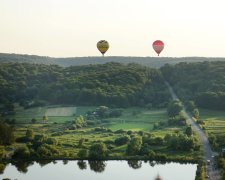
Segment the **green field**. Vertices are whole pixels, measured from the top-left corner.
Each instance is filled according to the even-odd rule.
[[[151,131],[154,123],[162,121],[167,121],[167,116],[166,111],[165,109],[155,110],[148,110],[141,108],[128,108],[126,109],[125,109],[122,116],[118,118],[111,118],[111,124],[106,126],[106,127],[111,129],[114,130],[122,129],[127,130],[138,130]]]
[[[16,122],[19,123],[30,123],[33,118],[37,120],[38,122],[42,122],[43,116],[46,115],[48,116],[48,122],[64,123],[64,122],[73,120],[76,115],[85,115],[87,111],[91,111],[95,109],[96,107],[85,107],[65,106],[53,106],[37,107],[33,108],[25,109],[17,105],[16,104],[15,112],[16,110],[16,114],[12,116],[9,116],[9,118],[14,119],[16,119]]]
[[[76,113],[76,107],[53,107],[51,108],[52,107],[48,108],[47,109],[45,114],[49,117],[68,117],[68,116],[70,117],[75,115]]]
[[[200,119],[202,119],[205,123],[204,127],[205,127],[206,132],[212,134],[221,134],[225,135],[225,112],[223,111],[217,111],[201,109],[200,112]]]
[[[171,128],[167,127],[162,130],[154,130],[153,132],[153,127],[154,123],[163,122],[167,122],[168,118],[167,117],[166,109],[154,109],[150,110],[143,108],[135,107],[124,109],[121,117],[115,118],[104,119],[110,123],[104,123],[96,126],[102,126],[110,129],[114,131],[121,129],[128,130],[138,131],[142,130],[154,133],[158,136],[163,136],[168,133],[176,131],[182,131],[181,127],[173,127]],[[43,116],[46,115],[48,116],[47,124],[58,123],[60,124],[63,123],[74,120],[75,116],[83,115],[84,117],[87,111],[93,111],[98,107],[90,106],[66,107],[62,106],[52,107],[40,107],[28,109],[24,109],[18,106],[17,105],[16,111],[16,115],[9,117],[16,119],[16,123],[21,123],[30,124],[32,118],[37,119],[37,123],[43,123]]]

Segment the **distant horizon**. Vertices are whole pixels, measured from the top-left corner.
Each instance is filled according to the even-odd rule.
[[[202,56],[175,56],[177,57],[173,56],[126,56],[114,55],[108,56],[106,55],[103,57],[101,55],[97,56],[99,55],[91,56],[58,56],[60,57],[54,56],[44,55],[34,54],[30,54],[14,53],[4,52],[0,52],[0,54],[15,55],[36,56],[40,57],[57,58],[78,58],[93,57],[107,58],[108,57],[132,57],[149,58],[216,58],[221,59],[225,58],[225,57],[221,57],[217,56],[219,57]]]

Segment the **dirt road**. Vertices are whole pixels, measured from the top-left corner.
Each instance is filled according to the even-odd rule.
[[[206,171],[208,178],[208,179],[213,180],[220,180],[222,179],[220,175],[218,169],[217,171],[217,166],[215,162],[214,158],[216,154],[216,153],[213,152],[211,148],[207,137],[201,128],[199,128],[199,127],[192,118],[187,112],[185,106],[183,106],[183,112],[187,119],[189,124],[191,125],[193,130],[198,134],[202,143],[204,152],[204,159],[206,163]],[[175,93],[173,89],[168,82],[165,82],[169,90],[173,100],[179,99]],[[209,162],[210,160],[210,164]]]

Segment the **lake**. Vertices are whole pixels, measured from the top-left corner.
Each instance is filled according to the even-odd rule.
[[[51,162],[47,161],[38,162],[26,162],[16,162],[8,164],[4,170],[3,174],[0,174],[0,179],[6,178],[10,178],[12,180],[63,180],[61,179],[69,180],[122,180],[126,179],[133,180],[154,180],[158,173],[164,180],[194,180],[197,168],[196,164],[167,163],[161,164],[154,161],[153,162],[147,161],[146,162],[142,161],[55,161]]]

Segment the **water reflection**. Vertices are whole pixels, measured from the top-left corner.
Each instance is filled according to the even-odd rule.
[[[37,160],[39,161],[35,161],[42,167],[43,167],[52,162],[54,163],[54,161],[50,160]]]
[[[18,172],[27,173],[28,171],[28,167],[34,164],[34,162],[32,161],[27,161],[17,160],[19,161],[14,161],[10,163],[16,167]]]
[[[92,169],[94,172],[98,172],[99,173],[104,172],[106,165],[105,161],[88,161],[91,171]]]
[[[129,166],[130,167],[134,169],[138,169],[141,168],[142,164],[142,161],[138,160],[128,160],[128,162],[127,162]]]
[[[83,170],[87,169],[87,163],[84,161],[81,160],[77,162],[77,164],[80,170]]]
[[[33,166],[36,162],[37,165],[38,163],[41,168],[51,163],[54,164],[58,164],[56,163],[60,161],[43,160],[40,160],[36,161],[14,161],[6,163],[7,162],[0,162],[0,174],[4,174],[5,169],[7,169],[7,166],[10,164],[15,167],[16,167],[17,171],[21,173],[28,173],[28,168],[29,166]],[[66,166],[71,163],[75,162],[80,170],[87,170],[88,172],[88,164],[90,170],[95,172],[98,173],[102,173],[106,170],[107,162],[107,161],[85,161],[81,160],[77,161],[72,161],[64,160],[60,162],[62,162],[62,165]],[[130,161],[126,161],[128,166],[129,167],[133,169],[141,169],[143,165],[143,163],[145,164],[149,164],[149,167],[153,167],[157,165],[161,165],[167,163],[165,162],[148,161],[132,160],[128,160]],[[110,162],[117,162],[119,161],[108,161]],[[124,162],[125,161],[121,161],[119,162]]]

